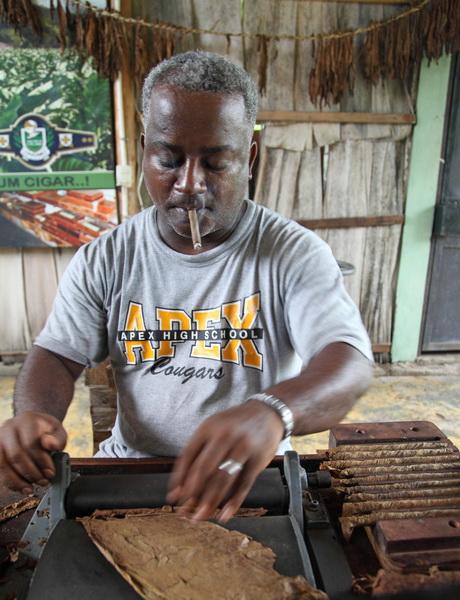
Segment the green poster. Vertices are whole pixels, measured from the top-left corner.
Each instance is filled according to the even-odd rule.
[[[116,214],[113,141],[112,136],[112,112],[109,81],[100,77],[89,62],[84,62],[73,50],[62,53],[56,48],[19,47],[11,45],[0,51],[0,246],[45,245],[57,246],[82,244],[107,231],[116,224]],[[1,28],[0,39],[3,43],[10,30]]]

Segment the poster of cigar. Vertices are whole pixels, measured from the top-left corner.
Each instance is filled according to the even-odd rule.
[[[112,129],[112,112],[109,81],[99,76],[89,62],[81,60],[75,53],[68,50],[63,53],[56,47],[51,47],[47,44],[37,47],[37,41],[24,39],[18,44],[11,29],[4,26],[0,27],[0,246],[20,247],[43,246],[79,246],[100,236],[117,224]]]

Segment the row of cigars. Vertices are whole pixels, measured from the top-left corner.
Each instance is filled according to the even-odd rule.
[[[460,454],[455,446],[447,439],[433,441],[406,442],[395,444],[367,444],[365,448],[354,445],[337,447],[327,451],[328,460],[323,463],[322,468],[330,471],[334,479],[334,488],[345,496],[340,521],[344,536],[349,539],[355,527],[375,524],[378,520],[435,517],[460,517]]]
[[[2,215],[45,242],[61,246],[78,246],[91,241],[109,230],[113,227],[116,215],[115,201],[105,199],[103,191],[87,191],[69,190],[64,193],[54,191],[20,192],[16,193],[4,192],[0,197],[0,211]]]

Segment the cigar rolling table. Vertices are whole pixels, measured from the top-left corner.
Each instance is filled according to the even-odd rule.
[[[276,458],[258,478],[244,503],[245,508],[266,508],[266,515],[233,518],[225,526],[248,535],[273,549],[277,557],[275,569],[287,576],[303,575],[310,583],[326,592],[331,600],[362,598],[356,592],[369,594],[380,585],[386,572],[391,580],[410,585],[415,571],[419,576],[413,585],[427,588],[440,583],[450,585],[460,573],[460,528],[453,525],[460,522],[460,473],[457,450],[433,424],[424,422],[340,425],[331,431],[330,448],[315,455],[298,456],[294,451]],[[7,545],[15,560],[0,567],[0,599],[43,600],[88,598],[99,600],[136,599],[138,595],[94,546],[76,517],[89,515],[96,509],[154,508],[164,506],[169,475],[174,461],[168,459],[110,460],[98,459],[70,460],[65,453],[55,454],[57,475],[36,509],[0,525],[0,547]],[[441,570],[441,580],[422,579],[434,565]],[[17,547],[19,553],[12,552],[12,544]],[[6,503],[2,496],[0,506]]]

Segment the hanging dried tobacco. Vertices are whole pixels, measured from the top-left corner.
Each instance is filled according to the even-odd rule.
[[[66,6],[65,11],[68,30],[73,33],[75,28],[75,16],[71,9],[70,10],[71,0],[66,0]]]
[[[265,95],[267,83],[268,54],[268,48],[269,38],[264,35],[258,35],[257,38],[258,66],[258,85],[259,91],[261,95]]]
[[[355,74],[353,47],[353,35],[348,35],[326,39],[320,38],[313,46],[312,51],[315,62],[309,77],[309,95],[313,102],[326,102],[326,104],[337,103],[345,92],[352,91]]]
[[[97,66],[98,30],[98,19],[95,13],[91,12],[87,12],[84,24],[84,31],[85,49],[87,54],[94,57]]]
[[[112,48],[115,55],[111,65],[111,78],[115,78],[120,70],[129,67],[130,51],[130,46],[126,29],[125,24],[121,21],[110,19],[111,25],[111,32]]]
[[[158,27],[159,22],[155,21],[152,25],[151,33],[153,42],[152,47],[153,52],[150,58],[149,68],[157,64],[163,60],[173,57],[175,46],[175,32],[168,28]]]
[[[75,18],[75,45],[79,53],[83,54],[85,48],[84,33],[84,17],[81,15],[79,3],[77,6]]]
[[[41,36],[43,32],[43,27],[39,13],[35,5],[33,5],[32,0],[21,0],[19,3],[18,0],[0,0],[0,20],[5,23],[11,25],[18,31],[22,28],[30,26],[36,35]]]
[[[166,32],[165,39],[165,47],[166,53],[165,58],[170,58],[173,56],[175,47],[175,32],[171,30],[167,30]]]
[[[162,60],[163,52],[163,44],[161,35],[161,31],[155,26],[158,22],[156,19],[152,26],[152,31],[151,29],[152,37],[152,65],[158,64]]]
[[[398,79],[406,79],[415,65],[420,61],[424,54],[428,59],[439,59],[444,52],[452,52],[455,41],[460,33],[460,2],[456,0],[431,0],[422,10],[413,13],[402,19],[395,20],[383,27],[377,27],[377,23],[370,24],[376,28],[368,31],[363,46],[361,55],[363,72],[366,78],[374,82],[381,78]]]
[[[409,7],[385,21],[371,23],[354,31],[340,31],[322,35],[313,34],[304,38],[313,40],[314,65],[309,75],[309,95],[315,103],[337,103],[345,92],[352,92],[356,70],[360,69],[368,80],[376,82],[381,78],[406,79],[423,56],[435,61],[445,52],[453,52],[460,39],[460,0],[413,0]],[[135,74],[135,80],[140,81],[151,66],[174,54],[176,37],[203,33],[226,36],[228,52],[233,34],[189,28],[181,28],[169,23],[155,22],[151,24],[139,19],[133,28],[131,20],[109,10],[101,10],[82,0],[61,0],[49,0],[51,18],[57,13],[59,43],[62,49],[74,46],[83,57],[93,57],[98,72],[113,79],[123,64]],[[43,29],[39,12],[30,0],[0,0],[0,20],[11,25],[17,30],[30,25],[38,35]],[[258,59],[258,86],[261,94],[266,94],[269,57],[269,44],[281,38],[274,32],[270,34],[241,34],[256,36]]]
[[[61,51],[65,50],[67,43],[67,25],[68,27],[66,11],[63,8],[61,4],[60,0],[58,0],[57,3],[58,25],[58,34],[60,45]]]
[[[139,23],[136,26],[134,36],[135,34],[135,82],[138,89],[142,88],[142,83],[150,67],[150,61],[146,47],[146,42],[143,36],[144,32]]]
[[[429,3],[427,9],[421,13],[421,26],[426,57],[430,60],[433,59],[438,60],[443,53],[452,51],[453,46],[456,37],[460,35],[460,2],[457,0],[436,0],[438,1]]]

